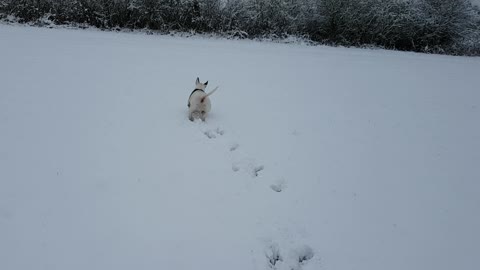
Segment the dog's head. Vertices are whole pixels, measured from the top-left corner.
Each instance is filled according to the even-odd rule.
[[[197,78],[195,84],[196,82],[196,89],[205,90],[206,86],[208,85],[208,81],[204,82],[206,83],[201,83],[198,77]]]

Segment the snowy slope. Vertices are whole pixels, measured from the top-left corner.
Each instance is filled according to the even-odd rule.
[[[480,59],[393,52],[204,39],[151,36],[93,31],[55,30],[0,25],[0,269],[287,269],[372,270],[479,269],[480,239],[480,125]],[[220,88],[212,97],[212,113],[205,123],[187,121],[186,103],[197,76]]]

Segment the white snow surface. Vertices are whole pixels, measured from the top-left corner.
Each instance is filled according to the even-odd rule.
[[[29,269],[184,269],[373,270],[480,269],[480,59],[384,51],[192,38],[0,25],[0,269],[10,270]],[[197,76],[210,83],[207,91],[220,84],[219,90],[211,96],[212,110],[206,122],[187,120],[187,100]]]

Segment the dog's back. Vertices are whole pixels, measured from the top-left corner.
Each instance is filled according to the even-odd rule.
[[[189,111],[194,112],[192,111],[197,111],[206,113],[210,112],[211,108],[211,103],[209,98],[205,92],[196,90],[192,93],[189,99]]]
[[[208,112],[210,112],[211,108],[211,103],[209,97],[212,94],[219,88],[217,87],[209,93],[205,93],[205,89],[208,83],[208,80],[205,84],[200,83],[199,78],[197,78],[196,85],[196,89],[192,91],[188,100],[189,118],[192,122],[194,120],[194,116],[199,116],[204,122]]]

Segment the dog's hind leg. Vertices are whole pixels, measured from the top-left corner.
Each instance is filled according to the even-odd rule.
[[[200,117],[202,121],[205,121],[206,117],[206,112],[204,111],[202,111]]]

